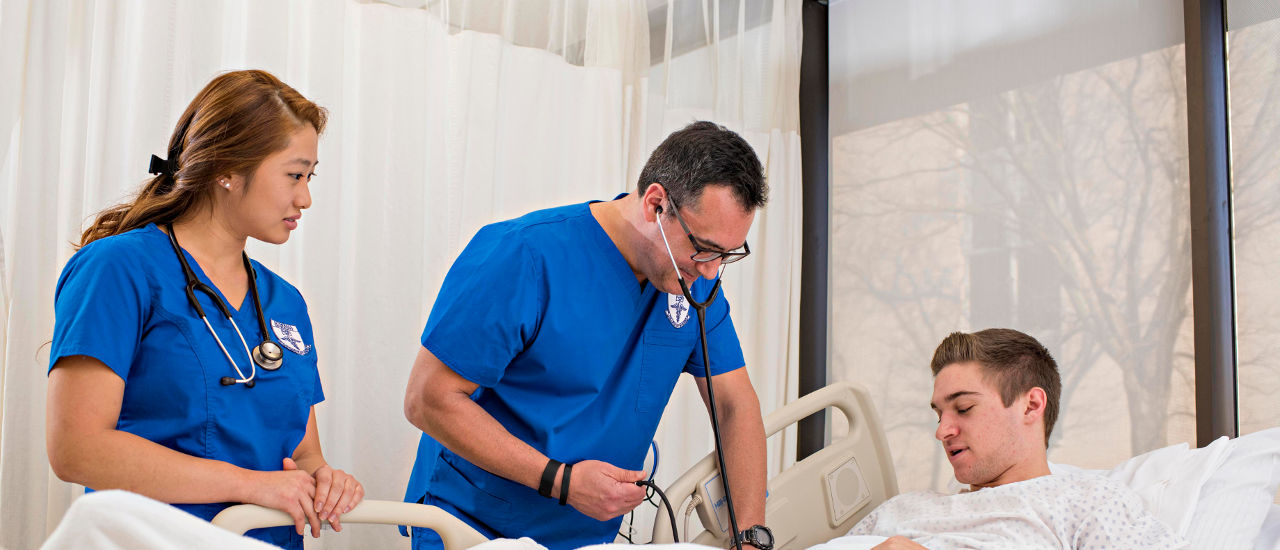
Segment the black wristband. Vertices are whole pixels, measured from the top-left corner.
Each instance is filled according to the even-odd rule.
[[[549,459],[547,464],[542,474],[538,491],[541,496],[549,498],[552,497],[552,492],[555,476],[559,468],[562,463],[554,459]]]
[[[569,493],[569,486],[571,475],[572,464],[565,464],[564,472],[561,481],[561,489],[559,501],[559,504],[563,506],[567,504]]]

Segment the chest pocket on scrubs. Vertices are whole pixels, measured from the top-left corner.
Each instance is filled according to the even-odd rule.
[[[670,327],[648,327],[643,334],[643,353],[636,408],[637,412],[650,412],[664,408],[675,385],[698,341],[696,327],[684,327],[691,330],[677,330]]]

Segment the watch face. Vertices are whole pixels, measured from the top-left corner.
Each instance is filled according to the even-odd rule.
[[[755,526],[753,530],[756,540],[766,547],[772,547],[773,543],[774,543],[772,533],[768,528],[761,526]]]

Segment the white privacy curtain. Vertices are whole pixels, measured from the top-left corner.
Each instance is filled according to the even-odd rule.
[[[59,481],[49,470],[44,445],[44,410],[55,281],[90,215],[133,194],[144,180],[148,155],[163,153],[176,118],[198,90],[219,72],[251,67],[269,70],[331,112],[312,189],[314,203],[293,238],[282,247],[252,243],[248,252],[298,286],[309,302],[327,400],[316,408],[327,460],[359,476],[372,499],[401,499],[420,434],[402,415],[403,391],[426,317],[448,266],[479,226],[541,208],[610,197],[632,189],[646,156],[666,134],[696,119],[711,119],[741,133],[756,149],[768,171],[771,198],[749,235],[754,257],[727,269],[725,287],[765,414],[794,397],[800,242],[800,182],[797,108],[800,14],[798,1],[679,1],[669,15],[665,2],[640,0],[357,2],[351,0],[191,2],[58,0],[3,0],[0,11],[0,324],[0,548],[37,547],[81,488]],[[662,455],[658,479],[666,484],[711,448],[709,424],[691,381],[680,383],[657,436]],[[408,547],[392,528],[350,525],[349,533],[325,535],[321,547]],[[769,444],[772,472],[791,459],[792,443],[775,440]],[[653,508],[641,508],[635,520],[644,542]]]

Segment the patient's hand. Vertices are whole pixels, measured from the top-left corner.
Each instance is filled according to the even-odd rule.
[[[900,550],[904,549],[921,550],[927,550],[922,546],[902,536],[894,536],[872,548],[872,550]]]
[[[606,521],[629,512],[643,501],[646,489],[634,483],[645,478],[645,472],[625,470],[601,461],[588,460],[572,465],[568,504],[584,514],[600,521]],[[558,482],[553,490],[553,495],[558,498],[560,487]]]
[[[341,531],[340,515],[348,512],[361,502],[364,495],[363,486],[350,474],[325,464],[314,472],[316,487],[314,502],[314,509],[320,519],[327,520],[333,525],[335,531]]]

